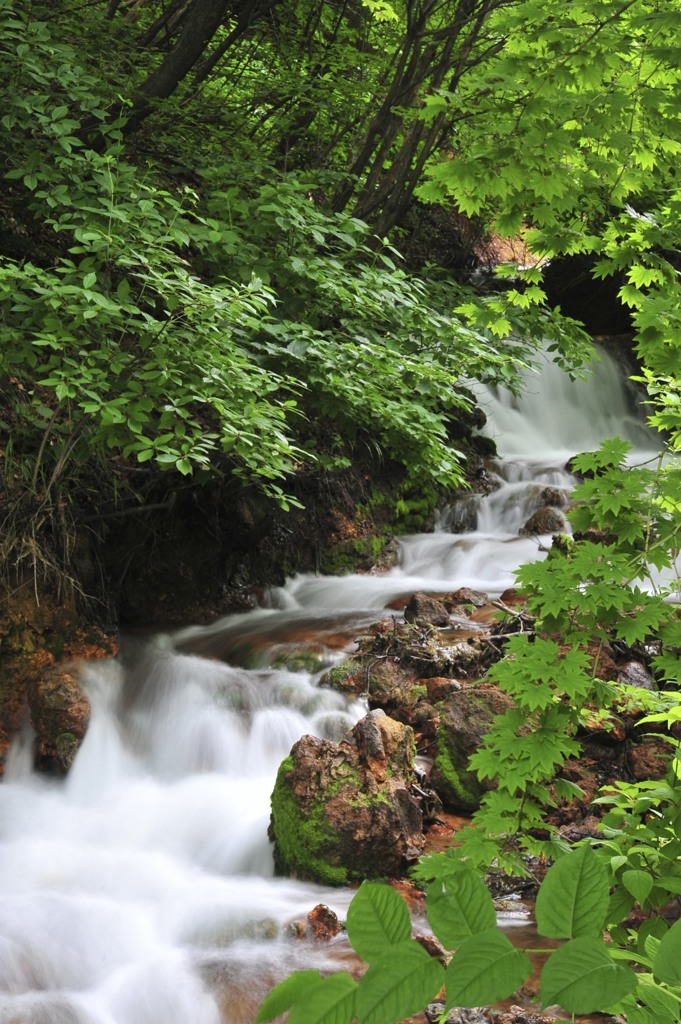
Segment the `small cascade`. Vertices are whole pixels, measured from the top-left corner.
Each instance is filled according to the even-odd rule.
[[[489,493],[466,499],[470,531],[455,532],[462,510],[445,511],[434,534],[402,538],[400,566],[385,574],[327,578],[299,575],[272,593],[272,605],[147,641],[128,641],[117,660],[87,665],[82,677],[93,707],[90,726],[66,781],[48,780],[31,771],[31,735],[18,736],[0,790],[0,1024],[252,1024],[259,1004],[273,982],[299,967],[328,966],[339,956],[338,947],[289,939],[288,926],[322,901],[344,916],[351,893],[275,877],[267,832],[270,796],[278,766],[303,732],[336,739],[366,712],[364,705],[320,686],[321,674],[347,653],[357,632],[381,616],[394,598],[419,590],[448,591],[465,585],[497,595],[511,584],[518,564],[543,555],[550,538],[519,534],[525,520],[550,497],[556,508],[567,504],[572,479],[565,469],[566,458],[614,433],[629,437],[639,449],[652,446],[622,390],[605,359],[591,383],[573,385],[549,365],[522,399],[482,389],[479,395],[502,458],[489,464]]]

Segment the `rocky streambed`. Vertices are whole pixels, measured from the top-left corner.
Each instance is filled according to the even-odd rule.
[[[509,590],[517,564],[545,556],[552,542],[546,516],[563,514],[572,479],[565,467],[567,454],[596,442],[614,425],[601,419],[602,387],[594,398],[571,397],[590,436],[563,437],[559,448],[543,420],[524,419],[523,437],[533,457],[511,445],[507,459],[486,463],[479,492],[444,509],[434,532],[399,539],[396,565],[344,576],[299,575],[261,595],[260,605],[205,625],[126,636],[116,657],[100,641],[96,657],[74,665],[74,657],[96,653],[84,636],[81,649],[68,645],[45,661],[36,649],[22,704],[5,701],[12,742],[0,794],[0,988],[0,1021],[54,1024],[249,1024],[271,985],[299,966],[333,970],[348,954],[325,908],[343,920],[354,883],[365,877],[402,876],[424,850],[453,841],[452,815],[471,814],[485,791],[467,764],[494,716],[510,700],[485,678],[512,635],[535,629],[519,594]],[[605,715],[581,717],[582,756],[568,760],[562,773],[585,794],[552,808],[552,822],[569,840],[599,829],[591,799],[599,786],[617,779],[658,778],[665,770],[667,747],[661,738],[642,733],[635,701],[615,699]],[[604,647],[592,652],[595,674],[620,686],[654,687],[647,648]],[[510,400],[481,396],[512,440],[517,410]],[[541,409],[557,420],[559,405],[547,396]]]

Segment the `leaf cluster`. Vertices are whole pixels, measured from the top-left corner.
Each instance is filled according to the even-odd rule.
[[[496,924],[495,906],[483,881],[471,867],[444,855],[435,855],[422,862],[421,877],[433,879],[426,890],[426,913],[433,933],[447,952],[444,966],[411,937],[411,921],[403,898],[388,885],[365,881],[350,903],[347,922],[348,937],[357,954],[370,966],[358,981],[343,972],[323,978],[318,971],[297,972],[276,987],[259,1009],[258,1024],[289,1011],[289,1020],[302,1024],[350,1023],[393,1024],[425,1007],[444,986],[443,1016],[453,1008],[487,1005],[511,996],[531,974],[532,965],[524,950],[516,949]],[[644,1021],[662,1005],[664,1024],[678,1021],[681,1004],[681,977],[678,964],[681,951],[681,926],[679,922],[654,938],[648,934],[645,954],[629,956],[603,939],[603,930],[612,920],[609,871],[603,858],[586,844],[551,866],[540,888],[535,908],[538,935],[561,942],[558,948],[537,950],[545,958],[540,975],[540,996],[543,1006],[558,1006],[573,1014],[627,1011],[627,1020]],[[625,959],[645,963],[649,971],[635,974]],[[635,888],[641,881],[625,872],[625,884]]]

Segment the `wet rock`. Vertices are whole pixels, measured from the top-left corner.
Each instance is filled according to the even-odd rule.
[[[449,612],[442,602],[423,593],[417,593],[412,596],[407,605],[404,612],[405,621],[420,626],[446,626],[450,624]]]
[[[30,681],[27,694],[32,725],[38,737],[37,761],[42,768],[63,773],[69,769],[87,729],[90,716],[90,704],[73,672],[52,668]]]
[[[530,516],[519,531],[520,535],[541,535],[566,532],[568,528],[565,518],[560,511],[553,507],[549,506],[539,509]]]
[[[273,793],[269,836],[273,841],[276,872],[327,884],[342,885],[368,878],[400,876],[423,850],[422,811],[408,790],[414,781],[414,745],[412,729],[387,717],[382,710],[374,710],[358,723],[339,744],[306,735],[294,745],[288,758],[281,764]]]
[[[461,689],[462,683],[455,679],[438,676],[425,680],[426,692],[428,700],[433,703],[439,702],[444,700],[451,694]]]
[[[305,921],[297,919],[292,921],[286,926],[285,933],[288,938],[298,941],[307,937],[307,925]]]
[[[318,940],[322,940],[327,941],[339,934],[341,930],[341,925],[335,912],[324,904],[318,904],[307,916],[307,920],[311,928],[313,937]]]
[[[425,686],[417,687],[414,670],[402,665],[396,658],[388,657],[367,663],[365,677],[365,690],[368,694],[372,708],[380,707],[389,715],[396,717],[401,721],[405,721],[405,715],[426,692]]]
[[[313,674],[328,666],[328,652],[322,644],[318,645],[299,643],[276,646],[271,653],[271,668],[276,669],[282,669],[293,673],[302,672]]]
[[[429,954],[433,958],[439,960],[443,965],[447,963],[449,957],[444,947],[433,934],[428,934],[416,933],[414,938]]]
[[[366,669],[364,661],[360,658],[350,656],[323,674],[318,685],[344,693],[361,693],[366,687]]]
[[[661,779],[665,776],[673,749],[672,745],[661,737],[651,736],[645,738],[639,743],[630,746],[627,752],[627,762],[630,773],[637,781]]]
[[[451,599],[457,604],[472,604],[476,607],[481,607],[489,601],[488,595],[482,592],[466,587],[461,587],[450,595]]]
[[[446,674],[466,680],[471,680],[479,678],[488,670],[491,665],[501,657],[501,650],[488,640],[486,633],[474,636],[470,636],[457,642],[442,647],[439,653],[439,659],[434,666],[436,673],[442,675]]]
[[[535,1012],[530,1009],[516,1005],[511,1005],[508,1009],[495,1016],[496,1024],[556,1024],[558,1018],[553,1016]]]
[[[444,1019],[444,1024],[489,1024],[490,1018],[481,1008],[453,1008]],[[436,1002],[429,1005],[425,1011],[426,1020],[431,1024],[441,1021],[443,1012],[445,1008],[444,1003]]]
[[[546,487],[541,492],[539,496],[539,502],[544,507],[551,507],[565,509],[569,506],[569,499],[565,491],[560,488],[554,487]]]
[[[459,534],[474,531],[477,526],[480,495],[467,492],[458,497],[451,508],[446,527],[450,532]],[[488,486],[487,477],[476,477],[476,489],[482,490]]]
[[[422,888],[418,887],[417,883],[404,878],[390,879],[390,885],[405,901],[409,909],[411,914],[424,917],[426,912],[425,907],[426,895]]]
[[[487,780],[479,782],[476,773],[468,769],[469,759],[477,750],[494,717],[510,709],[513,705],[511,699],[496,687],[487,686],[483,687],[467,687],[451,694],[441,706],[442,716],[436,739],[436,753],[430,778],[431,785],[441,797],[445,806],[453,810],[474,811],[479,807],[483,794],[493,788],[493,783]]]
[[[652,677],[648,672],[643,664],[637,661],[629,661],[620,667],[617,676],[617,682],[625,685],[636,686],[649,691],[656,691],[657,687]]]
[[[481,625],[490,625],[498,622],[500,618],[500,609],[498,603],[488,602],[483,605],[478,607],[471,613],[470,618],[471,622]]]

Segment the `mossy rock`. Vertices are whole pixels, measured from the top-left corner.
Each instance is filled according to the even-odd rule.
[[[392,534],[371,534],[341,541],[330,548],[321,552],[320,559],[320,571],[326,575],[344,575],[353,573],[359,570],[368,570],[372,568],[379,562],[383,568],[388,568],[391,562],[395,565],[396,558],[391,557],[386,559],[392,540]]]
[[[294,745],[290,755],[280,766],[271,801],[272,812],[269,834],[274,843],[274,860],[277,873],[330,885],[345,885],[368,878],[401,876],[423,850],[422,812],[409,790],[412,783],[415,751],[412,730],[377,710],[369,713],[339,744],[306,735]]]
[[[436,753],[430,778],[430,784],[448,808],[459,811],[472,812],[478,809],[485,793],[494,786],[488,779],[481,783],[474,771],[469,769],[469,760],[479,747],[494,718],[513,707],[511,699],[495,687],[475,687],[469,686],[452,693],[440,705],[442,715],[436,738]]]
[[[280,765],[271,799],[271,816],[270,837],[275,841],[274,856],[276,873],[314,880],[326,885],[341,886],[349,883],[347,868],[337,860],[334,864],[330,849],[334,838],[330,824],[325,820],[323,803],[319,801],[314,802],[307,813],[303,811],[291,785],[291,776],[295,769],[294,757],[290,755]]]
[[[271,661],[271,667],[275,669],[282,669],[294,673],[304,672],[314,674],[321,669],[328,657],[327,652],[322,648],[315,648],[308,645],[304,646],[291,645],[277,650]]]
[[[361,658],[350,656],[323,674],[318,685],[344,693],[361,693],[365,686],[365,662]]]

